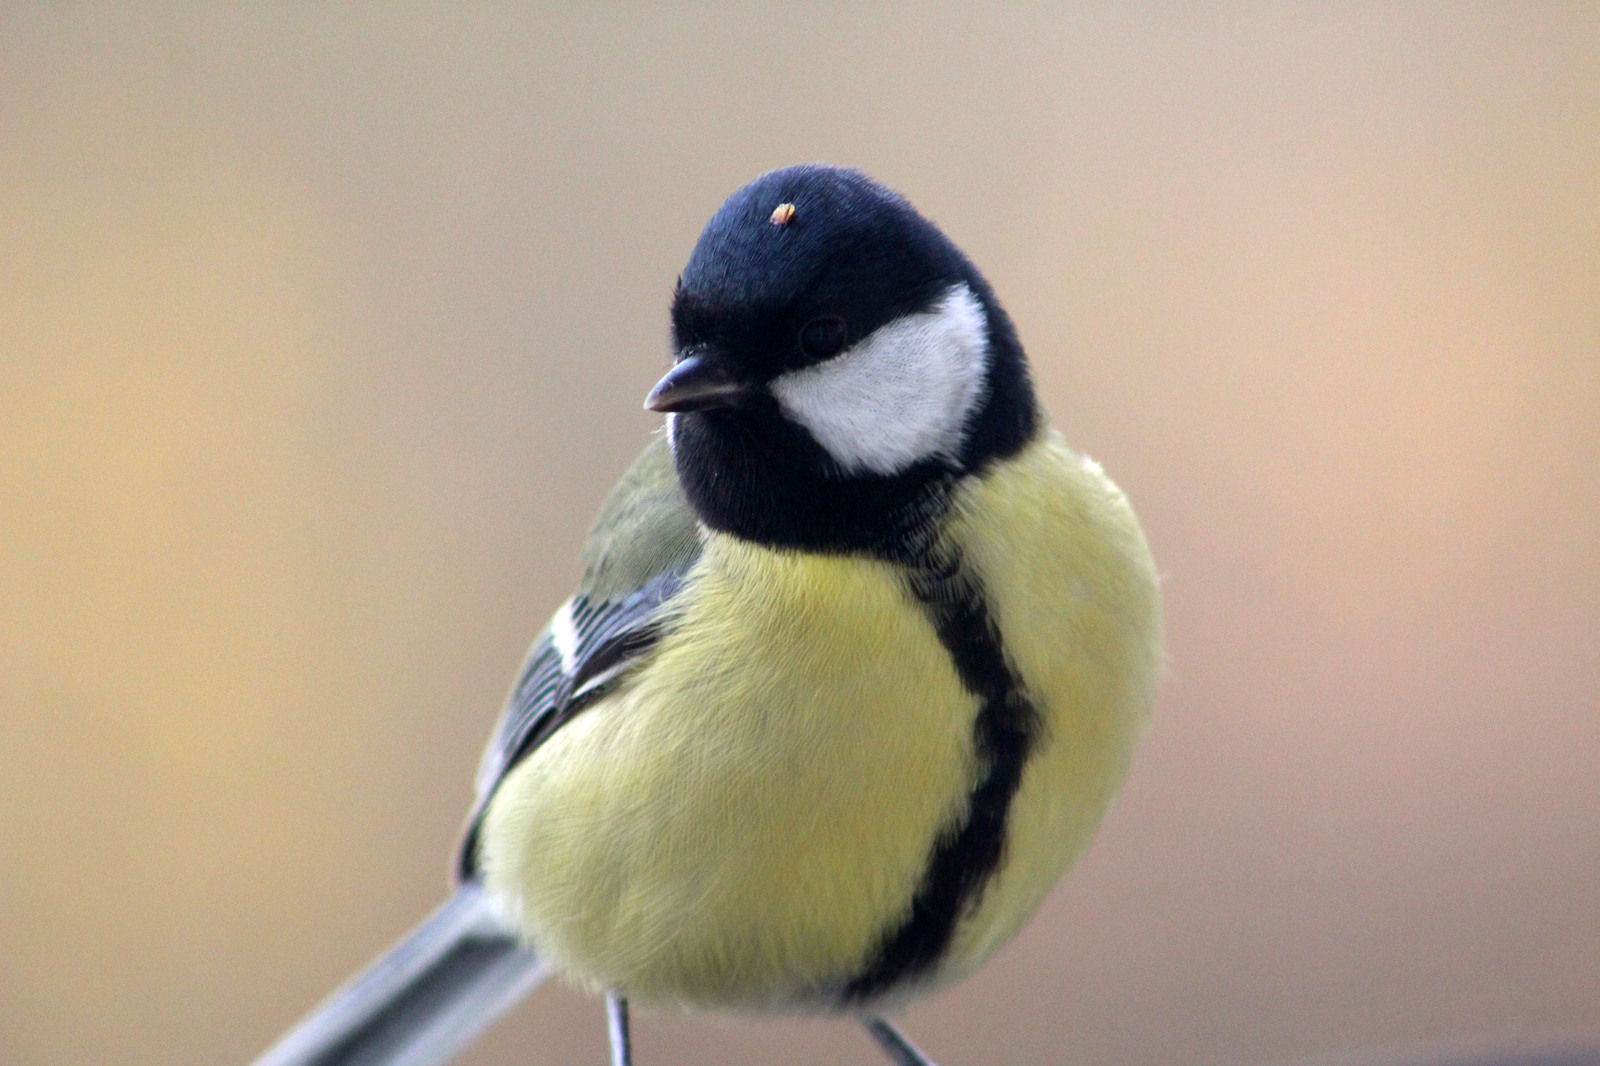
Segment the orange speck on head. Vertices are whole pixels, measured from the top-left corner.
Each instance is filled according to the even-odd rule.
[[[794,204],[785,202],[778,205],[771,214],[770,221],[774,226],[785,226],[795,218],[796,210]]]

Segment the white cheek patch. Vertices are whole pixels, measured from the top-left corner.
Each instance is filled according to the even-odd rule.
[[[887,324],[831,360],[777,376],[769,387],[789,419],[804,427],[846,472],[892,475],[930,457],[956,458],[964,441],[969,416],[980,401],[985,383],[988,347],[987,322],[981,303],[966,284],[954,286],[927,312],[905,316]]]

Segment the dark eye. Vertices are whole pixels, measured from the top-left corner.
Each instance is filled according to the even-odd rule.
[[[800,331],[800,346],[807,358],[813,361],[820,361],[833,357],[844,347],[847,335],[847,327],[843,319],[836,316],[825,316],[811,320]]]

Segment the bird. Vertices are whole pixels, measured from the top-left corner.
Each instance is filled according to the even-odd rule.
[[[902,196],[855,169],[807,163],[765,173],[731,194],[694,244],[670,301],[671,366],[644,400],[665,422],[607,499],[582,550],[584,578],[532,645],[482,759],[449,901],[256,1060],[255,1066],[417,1066],[445,1061],[551,973],[605,998],[613,1066],[632,1063],[629,1006],[759,1014],[780,1011],[853,1016],[896,1066],[933,1066],[890,1019],[908,1004],[966,977],[1018,932],[1085,849],[1125,777],[1154,700],[1163,657],[1158,571],[1127,496],[1052,426],[1039,401],[1018,332],[982,274],[955,244]]]

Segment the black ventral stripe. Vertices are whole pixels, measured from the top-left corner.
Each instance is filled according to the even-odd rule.
[[[906,920],[887,934],[867,967],[846,985],[843,998],[847,1004],[868,1001],[898,984],[924,975],[944,953],[960,919],[976,906],[986,883],[1003,861],[1008,813],[1041,723],[1038,715],[1005,662],[1000,635],[991,620],[977,579],[962,574],[959,558],[941,560],[936,549],[916,550],[909,585],[930,615],[940,641],[949,652],[964,686],[982,701],[974,722],[974,746],[982,774],[969,796],[966,812],[939,834]]]

